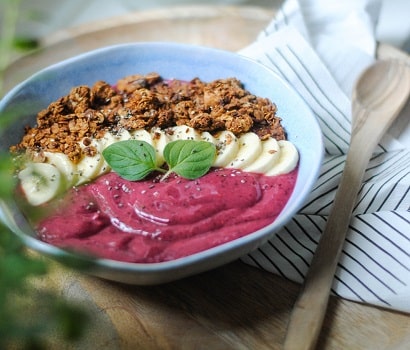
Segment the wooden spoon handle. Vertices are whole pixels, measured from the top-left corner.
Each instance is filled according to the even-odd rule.
[[[304,286],[294,307],[290,320],[284,345],[284,350],[313,349],[316,345],[326,311],[331,287],[349,224],[356,197],[361,185],[370,154],[366,152],[358,152],[353,139],[352,144],[347,156],[343,175],[324,231],[321,237],[305,280]]]
[[[350,144],[341,181],[325,228],[314,255],[302,289],[291,316],[284,345],[285,350],[313,349],[316,345],[327,307],[331,287],[338,262],[346,236],[353,208],[356,202],[356,197],[361,185],[368,162],[375,147],[384,133],[395,119],[406,102],[410,91],[410,69],[405,65],[398,62],[388,61],[374,65],[364,72],[357,84],[353,99],[353,126]],[[385,79],[379,82],[381,74]]]

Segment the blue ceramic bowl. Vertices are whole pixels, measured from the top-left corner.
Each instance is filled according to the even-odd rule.
[[[232,261],[250,252],[264,243],[294,216],[305,200],[317,178],[323,155],[322,135],[314,115],[297,93],[293,90],[271,70],[260,64],[237,54],[209,48],[170,43],[137,43],[108,47],[77,56],[40,71],[16,87],[5,96],[0,103],[0,112],[3,116],[12,113],[16,122],[1,134],[0,145],[2,151],[17,142],[22,135],[24,125],[28,123],[34,124],[36,113],[51,102],[68,93],[73,86],[84,84],[91,85],[100,79],[113,84],[122,77],[133,74],[146,74],[154,71],[166,78],[189,80],[196,77],[206,81],[222,78],[236,77],[243,82],[245,88],[255,95],[270,98],[277,106],[289,139],[296,145],[300,154],[299,174],[294,192],[283,211],[274,223],[246,236],[208,250],[172,261],[150,264],[127,263],[104,259],[89,260],[85,272],[108,279],[133,284],[159,284],[211,269]],[[35,234],[14,204],[2,201],[0,209],[1,218],[23,241],[29,248],[61,261],[67,261],[68,258],[81,261],[88,258],[81,257],[38,240]]]

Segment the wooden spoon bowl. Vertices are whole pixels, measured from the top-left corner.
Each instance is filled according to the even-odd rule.
[[[363,72],[360,78],[357,82],[352,97],[353,104],[352,119],[352,139],[361,129],[365,123],[367,128],[377,131],[374,128],[378,130],[377,134],[371,134],[372,145],[375,147],[382,136],[395,119],[400,111],[404,106],[409,96],[410,84],[409,76],[410,72],[410,67],[399,61],[388,60],[386,61],[378,61]],[[371,140],[367,139],[366,145]],[[368,130],[360,132],[370,132]]]

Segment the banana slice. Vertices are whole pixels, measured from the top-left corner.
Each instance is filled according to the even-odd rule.
[[[129,140],[131,137],[130,133],[126,130],[124,129],[119,132],[114,134],[111,132],[107,131],[102,138],[98,139],[97,142],[99,143],[99,147],[101,151],[110,145],[116,142],[125,140]]]
[[[123,129],[117,133],[114,137],[116,141],[128,140],[131,139],[131,135],[130,134],[127,130]]]
[[[106,132],[103,137],[95,141],[99,144],[98,145],[97,150],[98,148],[102,154],[103,150],[109,146],[117,141],[116,137],[111,133],[110,132]],[[103,163],[99,172],[99,176],[110,171],[112,169],[111,168],[105,160],[101,153],[101,156],[103,159]]]
[[[219,144],[218,143],[218,140],[211,134],[208,132],[202,132],[201,135],[201,140],[212,143],[215,145]]]
[[[261,173],[265,173],[269,171],[278,161],[280,157],[280,147],[278,143],[274,138],[270,137],[269,139],[262,141],[262,152],[256,160],[242,170],[249,172]]]
[[[222,131],[215,137],[216,141],[217,155],[215,160],[213,166],[218,167],[224,167],[234,160],[237,155],[239,149],[239,145],[237,137],[233,133],[229,131]]]
[[[268,171],[266,173],[267,176],[271,176],[289,173],[291,171],[296,167],[299,160],[299,155],[297,150],[294,144],[288,141],[282,140],[278,142],[280,149],[280,153],[279,158],[276,164]]]
[[[170,142],[167,133],[163,130],[159,128],[154,128],[152,129],[151,130],[151,136],[156,153],[157,166],[160,166],[164,164],[165,160],[163,154],[164,149],[166,145]]]
[[[47,163],[30,163],[26,168],[19,172],[18,177],[20,181],[22,189],[28,201],[31,205],[36,206],[43,204],[52,199],[65,189],[62,185],[63,181],[62,180],[60,171],[54,165]]]
[[[77,163],[77,170],[78,178],[75,185],[80,185],[84,183],[88,182],[94,179],[101,174],[106,171],[105,166],[105,162],[104,158],[101,153],[101,143],[93,139],[90,146],[94,146],[98,152],[93,156],[84,155],[82,159]],[[82,141],[80,145],[83,145]]]
[[[248,132],[242,135],[238,138],[239,149],[236,156],[226,167],[228,168],[243,169],[249,165],[257,159],[260,155],[262,151],[262,144],[260,139],[257,134]]]
[[[140,140],[144,141],[153,146],[153,141],[152,136],[149,132],[144,129],[140,129],[140,130],[131,131],[130,136],[131,139]]]
[[[75,184],[77,181],[78,174],[76,165],[68,158],[68,156],[63,153],[59,152],[43,152],[46,158],[46,162],[55,166],[60,172],[60,173],[65,180],[65,187],[67,188]]]
[[[99,148],[102,150],[103,150],[112,144],[119,140],[117,136],[114,135],[110,132],[106,132],[103,137],[97,140],[99,144]]]
[[[170,130],[172,131],[169,135],[170,143],[171,141],[182,140],[201,140],[201,136],[199,132],[195,129],[191,127],[183,125],[179,125],[181,126],[176,126],[171,128]]]

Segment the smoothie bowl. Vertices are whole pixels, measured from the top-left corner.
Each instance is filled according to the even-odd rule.
[[[134,284],[159,284],[204,271],[232,261],[252,251],[272,237],[300,208],[317,178],[323,152],[321,132],[313,114],[297,94],[270,69],[236,54],[208,48],[169,43],[139,43],[108,47],[69,59],[39,72],[9,92],[0,103],[0,113],[13,116],[13,123],[2,130],[0,145],[2,151],[10,151],[15,160],[17,185],[15,200],[1,201],[1,219],[30,248],[60,261],[72,259],[88,263],[85,272],[107,279]]]

